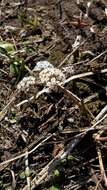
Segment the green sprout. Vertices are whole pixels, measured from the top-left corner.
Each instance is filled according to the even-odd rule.
[[[16,77],[17,81],[17,82],[23,77],[25,70],[25,66],[24,61],[15,54],[15,52],[16,52],[13,44],[9,43],[4,41],[5,42],[0,42],[0,53],[3,57],[7,58],[8,62],[9,60],[10,68],[10,74],[15,77]]]

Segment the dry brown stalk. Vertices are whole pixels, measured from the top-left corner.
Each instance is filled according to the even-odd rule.
[[[104,167],[102,157],[101,151],[99,147],[97,147],[97,152],[99,160],[99,164],[101,173],[101,177],[105,184],[106,189],[107,187],[107,178]]]
[[[88,62],[88,64],[89,64],[100,58],[101,56],[107,53],[107,50],[106,50],[100,54]]]
[[[2,167],[2,166],[10,163],[25,156],[26,156],[26,152],[23,153],[15,157],[8,160],[4,161],[0,163],[0,167]],[[42,145],[44,144],[42,143],[44,143],[53,136],[52,135],[51,133],[50,135],[39,143],[39,144],[29,151],[28,150],[28,155],[32,153],[38,148]]]
[[[87,73],[83,73],[75,75],[74,75],[65,80],[64,83],[65,84],[69,83],[69,82],[77,79],[91,76],[95,74],[94,72],[85,72]],[[107,69],[104,69],[99,72],[103,73],[107,73]]]
[[[59,68],[63,66],[68,59],[79,49],[79,46],[80,48],[83,44],[84,46],[84,44],[87,40],[88,38],[85,40],[81,43],[80,42],[80,46],[79,44],[76,48],[74,48],[72,52],[66,56],[64,60],[60,63]]]
[[[55,168],[59,162],[63,159],[71,152],[72,152],[77,145],[81,140],[82,139],[83,139],[86,134],[91,130],[95,129],[95,127],[103,121],[107,116],[107,113],[103,118],[98,121],[93,125],[89,128],[87,129],[83,132],[78,135],[76,135],[69,145],[68,148],[64,153],[60,152],[55,158],[56,159],[51,160],[45,168],[43,168],[43,170],[37,175],[40,176],[38,180],[37,181],[37,176],[32,180],[31,184],[31,188],[35,187],[41,183],[41,181],[45,179],[48,174],[48,170],[50,165],[53,164],[53,166],[52,170],[55,169]],[[23,190],[27,190],[27,186],[26,185],[23,189]]]
[[[62,86],[61,85],[57,85],[57,86],[59,89],[59,90],[63,91],[66,96],[70,98],[69,99],[73,100],[75,104],[77,104],[81,110],[82,109],[84,111],[86,111],[84,112],[90,116],[90,118],[94,119],[94,117],[90,110],[88,108],[82,100],[76,95],[70,91],[66,89]]]
[[[93,180],[95,182],[96,186],[94,190],[104,190],[104,189],[101,184],[101,180],[98,180],[98,179],[95,173],[94,169],[91,168],[92,181]]]

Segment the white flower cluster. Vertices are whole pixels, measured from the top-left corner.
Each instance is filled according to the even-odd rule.
[[[74,74],[74,70],[75,72],[74,67],[73,65],[69,65],[67,66],[62,68],[63,73],[64,73],[67,78]]]
[[[39,72],[43,70],[43,69],[50,68],[54,68],[54,67],[50,62],[46,61],[41,61],[37,62],[37,63],[33,70],[34,72],[37,71],[35,72],[39,71]]]
[[[29,77],[25,77],[18,83],[17,88],[17,90],[22,91],[29,91],[29,88],[34,85],[35,85],[35,77],[31,76],[27,76]]]
[[[60,70],[56,68],[47,68],[43,70],[39,73],[39,78],[41,82],[45,84],[46,86],[50,87],[56,84],[61,83],[65,81],[65,77],[64,73]]]

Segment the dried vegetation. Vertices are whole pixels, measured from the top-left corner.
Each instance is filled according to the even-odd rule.
[[[37,189],[62,190],[102,190],[107,189],[107,166],[106,162],[107,156],[107,61],[107,4],[106,0],[90,0],[86,1],[82,0],[41,0],[37,1],[29,0],[12,1],[1,0],[0,5],[0,189],[7,190],[24,190]]]

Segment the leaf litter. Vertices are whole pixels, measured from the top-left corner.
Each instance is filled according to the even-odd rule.
[[[21,1],[14,1],[1,1],[0,14],[0,103],[0,189],[19,189],[23,190],[32,189],[84,190],[88,190],[97,189],[102,190],[107,188],[106,149],[106,129],[107,107],[106,105],[107,93],[107,16],[106,12],[107,6],[105,0],[89,1],[57,0]]]

